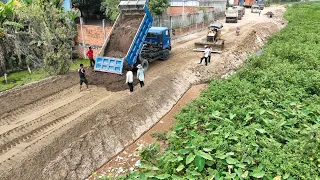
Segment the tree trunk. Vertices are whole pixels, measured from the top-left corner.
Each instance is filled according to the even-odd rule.
[[[0,40],[0,76],[3,76],[6,72],[6,58],[7,54],[6,47],[4,40]]]

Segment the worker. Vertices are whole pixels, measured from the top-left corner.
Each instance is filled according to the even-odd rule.
[[[130,67],[128,70],[127,68],[126,79],[126,84],[128,84],[131,94],[133,91],[133,73]]]
[[[209,47],[208,61],[209,64],[211,59],[211,54],[213,50],[212,47]]]
[[[240,28],[238,26],[236,29],[236,35],[238,36],[240,33]]]
[[[205,50],[203,56],[201,57],[199,65],[200,64],[201,64],[203,59],[205,59],[205,63],[206,67],[208,63],[208,58],[210,51],[210,50],[206,44],[205,46]]]
[[[95,60],[93,58],[93,51],[91,47],[92,46],[90,46],[86,54],[88,57],[90,61],[90,67],[92,67],[93,68],[95,64]]]
[[[88,90],[88,82],[86,78],[85,68],[84,70],[83,65],[84,64],[80,64],[80,69],[78,69],[79,74],[80,78],[80,92],[82,89],[82,84],[85,83]]]
[[[138,67],[137,73],[137,77],[139,80],[141,88],[144,86],[144,70],[141,64],[138,64],[137,69]]]

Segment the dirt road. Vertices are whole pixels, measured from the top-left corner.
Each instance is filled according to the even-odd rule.
[[[191,85],[200,81],[205,81],[215,77],[220,77],[225,74],[240,67],[247,55],[258,50],[272,33],[278,32],[286,24],[282,19],[284,7],[271,7],[264,10],[266,12],[270,10],[276,14],[274,18],[270,19],[265,16],[250,13],[248,9],[243,19],[236,24],[224,24],[223,37],[226,41],[226,48],[222,54],[214,54],[211,62],[207,67],[198,64],[200,53],[192,52],[193,43],[203,38],[206,32],[201,32],[180,38],[173,43],[173,49],[169,60],[154,62],[146,74],[146,86],[141,89],[136,86],[133,95],[123,90],[126,86],[121,81],[123,77],[117,78],[113,75],[103,74],[91,74],[92,80],[97,79],[102,76],[103,81],[99,81],[98,86],[91,86],[90,91],[78,92],[78,76],[75,72],[67,75],[49,79],[35,84],[0,94],[0,179],[84,179],[135,140],[144,132],[154,125],[160,118],[168,112]],[[241,36],[235,36],[235,30],[237,26],[241,26]],[[121,86],[113,85],[121,83]]]

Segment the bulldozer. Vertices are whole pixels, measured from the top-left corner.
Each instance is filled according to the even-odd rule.
[[[206,38],[202,39],[202,41],[198,42],[195,43],[195,47],[194,51],[202,52],[205,50],[204,46],[208,46],[208,47],[212,48],[213,52],[217,53],[221,53],[223,49],[224,45],[224,41],[225,40],[221,39],[221,30],[223,26],[222,24],[218,22],[215,22],[209,25],[207,34]]]

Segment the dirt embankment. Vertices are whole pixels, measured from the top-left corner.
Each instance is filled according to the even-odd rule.
[[[104,56],[108,57],[123,58],[127,53],[136,34],[144,16],[143,14],[141,15],[128,15],[122,14],[121,18],[120,16],[120,21],[115,25],[111,35],[108,43],[104,51]]]

